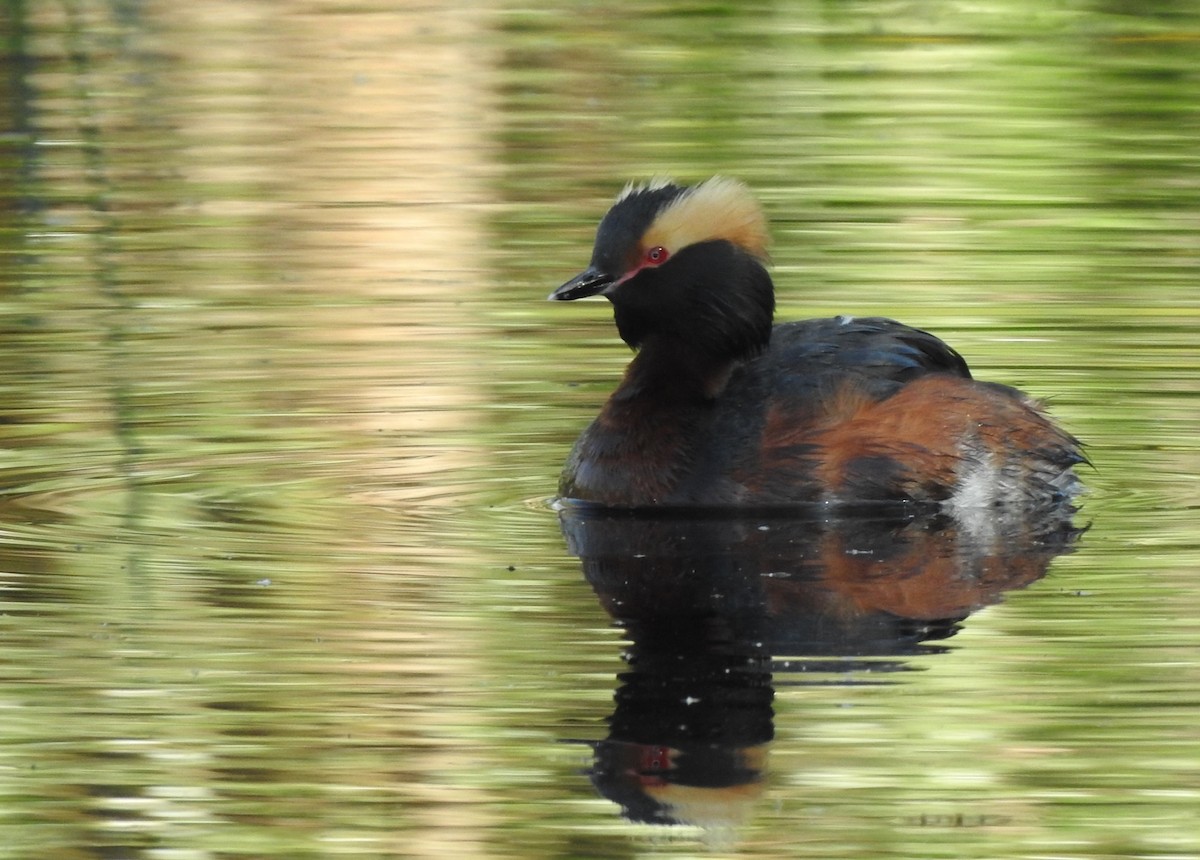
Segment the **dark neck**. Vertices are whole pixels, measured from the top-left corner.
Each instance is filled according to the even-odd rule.
[[[624,341],[640,352],[631,364],[622,387],[629,393],[652,390],[656,396],[677,404],[682,399],[712,399],[720,394],[733,368],[765,349],[771,336],[774,295],[772,280],[760,261],[725,240],[715,240],[683,248],[661,271],[648,271],[612,296],[617,327]]]
[[[721,394],[732,372],[743,359],[715,356],[694,344],[669,336],[655,336],[644,341],[640,350],[628,367],[623,381],[614,394],[614,398],[646,398],[674,409],[690,404],[699,405],[707,404]]]
[[[613,505],[634,505],[672,500],[695,466],[697,439],[702,439],[716,411],[712,401],[724,386],[730,367],[691,353],[689,349],[659,337],[649,339],[628,367],[623,380],[577,444],[560,490],[566,496],[575,496]]]

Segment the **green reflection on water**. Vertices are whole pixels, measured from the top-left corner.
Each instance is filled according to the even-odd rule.
[[[1112,856],[1196,853],[1194,786],[1200,759],[1187,707],[1196,694],[1193,510],[1197,502],[1197,250],[1200,22],[1188,4],[1036,4],[780,3],[397,9],[394,4],[259,9],[230,3],[146,5],[9,3],[0,255],[3,617],[5,726],[0,784],[10,856],[615,856],[693,853],[692,833],[668,842],[631,833],[579,775],[585,758],[556,740],[599,736],[620,665],[618,641],[543,507],[570,439],[598,407],[627,359],[603,306],[549,307],[541,298],[587,259],[594,222],[626,179],[664,172],[689,180],[724,171],[750,181],[771,213],[782,318],[843,312],[891,314],[945,335],[986,376],[1030,389],[1091,445],[1090,534],[1041,584],[972,619],[950,653],[922,658],[901,686],[792,690],[778,698],[771,785],[737,844],[745,856]]]

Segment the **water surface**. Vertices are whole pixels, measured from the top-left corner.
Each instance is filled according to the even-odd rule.
[[[1009,857],[1190,857],[1200,855],[1198,492],[1200,197],[1200,17],[1186,4],[871,3],[490,5],[110,3],[12,3],[6,51],[0,372],[0,531],[3,856],[20,857]],[[580,527],[548,504],[567,447],[615,383],[627,358],[604,304],[550,305],[544,295],[586,263],[594,224],[626,180],[667,173],[689,182],[716,172],[745,178],[771,215],[781,318],[840,313],[891,315],[943,335],[986,377],[1044,396],[1095,461],[1077,533],[1034,528],[965,537],[943,523],[846,529],[825,523],[731,522],[670,532],[697,551],[620,554],[622,546],[674,547],[653,524]],[[643,795],[663,797],[680,825],[637,823]],[[673,717],[700,689],[719,705],[684,731]],[[685,767],[697,789],[671,794]]]

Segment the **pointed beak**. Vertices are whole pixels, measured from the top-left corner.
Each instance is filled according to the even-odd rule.
[[[596,295],[601,293],[615,282],[613,277],[593,267],[589,268],[559,287],[549,295],[548,300],[555,301],[570,301]]]

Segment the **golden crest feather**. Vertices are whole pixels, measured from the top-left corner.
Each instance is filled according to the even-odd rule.
[[[643,182],[633,181],[628,182],[617,197],[615,203],[618,203],[632,195],[639,192],[656,190],[666,186],[676,184],[673,178],[659,175]]]
[[[699,242],[721,239],[727,240],[765,262],[768,257],[769,238],[765,216],[760,206],[744,183],[727,177],[716,176],[690,188],[662,209],[646,232],[641,245],[646,248],[662,246],[672,253]],[[632,193],[638,188],[628,187],[622,196]],[[665,181],[657,185],[640,186],[646,188],[661,187]]]

